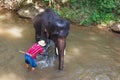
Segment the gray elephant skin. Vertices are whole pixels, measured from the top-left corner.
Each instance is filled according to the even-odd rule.
[[[45,39],[43,40],[47,41],[45,40],[50,39],[54,41],[55,45],[55,46],[58,50],[59,64],[59,70],[63,70],[64,62],[64,51],[66,47],[66,39],[69,33],[70,27],[70,22],[67,20],[60,17],[55,11],[50,8],[46,8],[44,12],[40,13],[34,17],[33,22],[33,23],[35,30],[35,38],[37,42],[41,39]]]

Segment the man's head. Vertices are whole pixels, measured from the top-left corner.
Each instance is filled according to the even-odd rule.
[[[44,40],[40,40],[39,42],[38,40],[38,44],[42,46],[45,46],[46,44]]]

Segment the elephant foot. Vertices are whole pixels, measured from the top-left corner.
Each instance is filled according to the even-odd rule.
[[[60,69],[62,72],[63,68],[64,67],[59,67],[59,71]]]
[[[65,71],[61,70],[56,70],[56,72],[60,74],[64,74]]]
[[[59,65],[59,70],[63,70],[63,63],[62,63],[60,64]]]

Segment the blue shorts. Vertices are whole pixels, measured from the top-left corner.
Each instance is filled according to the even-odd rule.
[[[30,64],[30,66],[35,67],[33,68],[37,67],[36,59],[34,59],[30,56],[27,54],[24,55],[25,59],[25,63]]]

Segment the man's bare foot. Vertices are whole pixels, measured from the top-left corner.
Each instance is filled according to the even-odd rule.
[[[35,71],[35,68],[33,67],[32,66],[31,71]]]
[[[29,69],[29,64],[26,64],[26,68]]]

